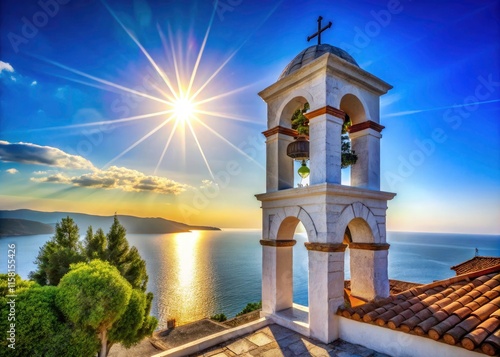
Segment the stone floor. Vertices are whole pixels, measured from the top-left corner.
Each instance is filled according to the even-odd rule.
[[[219,357],[240,356],[244,357],[259,356],[265,357],[300,356],[325,357],[329,356],[348,357],[390,357],[386,355],[366,348],[358,345],[351,344],[341,340],[328,344],[324,344],[314,340],[305,337],[281,326],[274,324],[257,331],[244,337],[229,341],[200,353],[190,356],[193,357]]]

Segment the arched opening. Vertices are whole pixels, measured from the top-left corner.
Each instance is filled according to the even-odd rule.
[[[307,99],[301,96],[297,96],[289,101],[284,107],[280,115],[279,125],[286,128],[292,128],[291,119],[295,111],[300,108],[303,108],[306,103],[308,103]]]
[[[344,236],[344,243],[348,244],[346,251],[345,263],[347,272],[347,264],[349,267],[349,273],[346,272],[346,280],[350,280],[350,284],[346,284],[351,306],[355,306],[376,298],[383,289],[381,285],[387,281],[387,269],[384,270],[381,263],[386,262],[387,256],[387,250],[377,250],[380,244],[377,245],[375,237],[371,227],[365,219],[360,217],[356,217],[349,222],[346,228]]]
[[[347,94],[342,97],[340,104],[340,109],[345,112],[349,116],[351,120],[353,125],[359,124],[360,123],[366,121],[366,112],[364,107],[360,100],[356,96],[352,94]]]
[[[357,306],[366,302],[358,298],[352,293],[352,281],[351,268],[353,261],[351,258],[351,250],[349,248],[353,241],[351,232],[348,225],[344,233],[343,244],[347,245],[344,255],[344,303],[348,306]]]
[[[307,101],[303,96],[296,96],[288,101],[283,106],[276,109],[276,116],[270,114],[277,122],[278,126],[272,128],[270,136],[266,142],[267,148],[267,184],[268,190],[281,190],[297,187],[298,176],[297,171],[294,166],[294,160],[288,154],[288,146],[294,142],[297,135],[292,129],[292,118],[293,114],[297,109],[302,108]]]
[[[349,244],[352,243],[352,237],[350,232],[349,227],[346,227],[344,234],[343,242],[347,247],[345,251],[344,262],[344,279],[346,280],[350,280],[350,255]]]
[[[309,136],[308,127],[308,121],[303,114],[309,110],[309,102],[303,97],[295,97],[286,104],[282,111],[280,119],[281,125],[296,131],[297,135],[294,135],[290,143],[293,142],[296,149],[300,147],[303,148],[303,144],[308,144],[307,141]],[[293,156],[292,160],[293,178],[293,187],[303,187],[309,185],[308,168],[308,154],[306,158]],[[299,154],[302,150],[292,150]],[[287,144],[287,155],[289,155],[288,148]],[[298,141],[303,141],[299,145]]]
[[[352,94],[347,94],[342,97],[340,104],[340,109],[346,113],[346,120],[350,121],[352,125],[358,124],[362,122],[366,121],[366,112],[364,107],[360,100],[356,96]],[[341,171],[341,185],[351,185],[351,165]],[[352,147],[352,143],[349,136],[348,132],[343,135],[342,142],[342,146],[347,146],[350,148],[347,150],[352,150],[355,152]]]
[[[308,303],[308,288],[309,276],[308,271],[309,271],[307,250],[304,245],[308,240],[307,233],[303,224],[299,221],[295,230],[293,239],[297,242],[293,249],[293,302],[307,307]]]
[[[289,216],[284,219],[281,223],[276,237],[278,241],[295,241],[293,245],[289,247],[279,247],[277,253],[277,277],[280,281],[279,286],[280,291],[277,291],[278,301],[276,312],[281,313],[285,318],[301,316],[298,319],[305,323],[308,323],[308,313],[301,313],[306,310],[301,308],[301,306],[308,306],[308,301],[309,273],[308,254],[304,244],[308,239],[307,231],[303,224],[297,217]]]
[[[349,231],[350,243],[371,243],[375,242],[374,236],[371,228],[365,219],[360,217],[356,217],[350,221],[347,227],[346,231]]]

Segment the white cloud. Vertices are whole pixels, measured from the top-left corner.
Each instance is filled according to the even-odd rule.
[[[163,177],[148,175],[136,170],[113,166],[104,170],[96,168],[91,162],[80,156],[69,154],[57,148],[29,143],[11,143],[0,140],[0,161],[41,165],[59,168],[91,171],[80,175],[73,175],[53,170],[34,171],[31,182],[63,184],[79,187],[102,189],[117,189],[127,192],[153,192],[161,194],[179,194],[193,187]]]
[[[19,171],[17,169],[13,168],[9,169],[7,169],[6,172],[10,174],[14,174],[12,175],[19,173]]]
[[[25,143],[21,142],[17,143],[8,143],[10,142],[0,140],[0,161],[9,162],[15,162],[27,164],[32,164],[50,166],[61,168],[94,170],[95,168],[91,162],[81,156],[69,154],[59,149],[48,146],[42,146],[30,143]]]
[[[35,86],[39,83],[35,80],[31,82],[31,86]]]
[[[202,180],[202,186],[201,184],[200,189],[207,188],[211,188],[219,186],[214,181],[210,180]]]
[[[163,194],[179,194],[191,187],[163,177],[147,175],[141,172],[123,167],[113,166],[105,170],[95,169],[93,172],[77,176],[71,176],[61,173],[52,174],[44,177],[30,179],[35,182],[40,182],[66,184],[74,186],[91,188],[114,189],[119,189],[126,192],[153,192]]]
[[[45,171],[34,171],[33,174],[38,175],[47,175],[51,173],[51,172],[55,172],[52,170],[47,170]]]
[[[2,73],[4,71],[13,73],[14,72],[14,68],[10,64],[6,62],[0,61],[0,73]]]

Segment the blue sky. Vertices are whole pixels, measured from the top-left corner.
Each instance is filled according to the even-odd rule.
[[[1,109],[0,136],[0,196],[2,209],[29,208],[51,211],[64,210],[109,215],[115,213],[163,217],[196,224],[210,224],[225,227],[259,227],[261,211],[253,195],[265,191],[265,160],[263,131],[266,123],[266,106],[256,94],[277,80],[280,73],[296,54],[310,45],[305,38],[315,31],[318,14],[334,24],[323,36],[323,42],[346,49],[363,68],[395,86],[382,100],[381,122],[385,127],[382,142],[382,189],[399,194],[389,205],[388,228],[393,230],[500,234],[500,86],[499,1],[271,1],[221,0],[215,9],[212,1],[152,1],[142,0],[110,1],[76,0],[22,1],[6,0],[1,5],[2,30],[0,63]],[[191,85],[191,94],[198,91],[197,121],[179,122],[172,115],[172,91],[179,93],[177,77],[186,93],[194,67],[198,69]]]

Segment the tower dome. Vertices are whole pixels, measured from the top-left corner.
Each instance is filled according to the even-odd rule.
[[[321,56],[326,53],[330,53],[358,67],[360,67],[355,60],[350,54],[343,50],[337,47],[327,44],[322,44],[318,45],[314,45],[305,49],[296,56],[286,67],[280,75],[279,80],[293,73]]]

